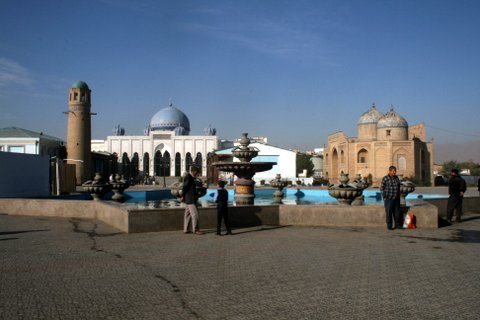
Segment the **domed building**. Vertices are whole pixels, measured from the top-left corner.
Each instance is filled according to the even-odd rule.
[[[220,144],[219,140],[215,134],[215,129],[209,128],[208,132],[213,134],[190,136],[190,122],[187,116],[171,103],[166,107],[161,109],[153,115],[144,131],[144,135],[126,135],[124,129],[119,126],[115,127],[113,136],[108,136],[106,140],[92,140],[92,151],[113,153],[117,156],[120,167],[118,171],[128,177],[137,178],[147,176],[153,177],[158,176],[168,177],[172,176],[179,177],[193,165],[200,167],[200,174],[205,174],[207,166],[207,157],[209,153],[219,148]]]
[[[433,183],[432,171],[433,165],[433,142],[427,142],[424,123],[409,126],[408,122],[392,108],[386,113],[379,112],[374,103],[371,108],[361,115],[357,123],[357,137],[348,137],[342,131],[334,133],[328,136],[328,144],[324,156],[324,173],[331,183],[337,183],[341,172],[348,173],[352,180],[358,173],[364,178],[371,179],[374,186],[378,186],[382,178],[388,171],[389,166],[393,165],[397,167],[397,174],[402,175],[421,185],[427,185]]]

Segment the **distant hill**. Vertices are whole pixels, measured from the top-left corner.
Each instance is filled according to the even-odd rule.
[[[434,163],[440,164],[452,160],[459,162],[466,162],[472,160],[473,162],[480,163],[480,140],[478,141],[472,141],[467,143],[455,144],[434,144]]]

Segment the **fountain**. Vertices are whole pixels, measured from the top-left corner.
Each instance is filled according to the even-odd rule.
[[[171,195],[177,198],[181,198],[183,195],[183,190],[182,192],[183,186],[183,179],[180,179],[179,181],[172,184],[170,186]],[[195,183],[197,192],[197,197],[199,198],[203,197],[206,193],[207,189],[204,185],[201,179],[197,178],[194,179]]]
[[[348,183],[349,179],[348,174],[342,172],[339,179],[340,183],[337,185],[331,185],[328,189],[329,195],[337,199],[338,202],[342,205],[351,205],[353,201],[362,195],[364,187],[364,185],[359,185],[356,183]]]
[[[281,176],[280,174],[276,174],[276,177],[270,183],[271,186],[277,189],[273,194],[274,198],[274,203],[282,204],[282,199],[284,195],[283,190],[286,184],[286,182],[281,180]]]
[[[407,195],[415,190],[415,184],[410,181],[403,178],[403,175],[399,175],[400,183],[401,181],[400,192],[400,202],[401,206],[406,206],[406,197]]]
[[[256,172],[261,172],[270,170],[277,162],[252,162],[250,161],[258,155],[258,149],[249,146],[250,140],[248,137],[248,133],[242,133],[242,136],[239,140],[240,145],[234,148],[232,151],[233,156],[239,159],[239,162],[218,162],[211,164],[220,170],[226,172],[232,172],[238,177],[235,181],[235,203],[238,205],[253,205],[255,196],[254,191],[254,186],[255,182],[252,178]]]
[[[123,191],[129,187],[129,183],[119,174],[116,174],[113,180],[113,181],[110,182],[112,190],[114,194],[112,196],[112,200],[114,200],[118,202],[123,202],[125,199],[125,195],[124,197]]]
[[[94,200],[101,200],[104,195],[110,191],[111,191],[112,187],[113,186],[109,183],[104,181],[101,174],[97,172],[95,175],[94,180],[89,180],[83,183],[82,185],[83,189],[87,192],[92,196]]]

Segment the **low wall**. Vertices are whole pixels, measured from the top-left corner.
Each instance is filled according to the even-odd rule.
[[[465,197],[463,200],[463,212],[480,213],[480,197]],[[437,207],[438,209],[438,215],[443,218],[446,217],[446,209],[448,200],[447,198],[444,198],[440,199],[425,199],[423,200]]]
[[[70,200],[34,199],[19,199],[0,199],[0,213],[4,213],[12,215],[43,216],[70,218],[80,218],[97,219],[106,223],[124,232],[128,232],[128,211],[122,209],[118,206],[112,205],[108,202],[100,201]]]
[[[48,216],[98,219],[126,233],[167,231],[168,230],[183,230],[184,207],[152,209],[140,209],[126,206],[110,201],[61,200],[43,199],[19,199],[0,199],[0,213],[15,215]],[[229,206],[229,213],[232,226],[236,228],[263,225],[331,226],[336,227],[385,227],[385,215],[384,206],[380,205],[351,206],[333,205],[315,205],[294,206],[290,205],[252,206]],[[416,200],[410,200],[411,206],[409,211],[415,213],[417,228],[438,228],[439,213],[446,205],[446,199],[432,199],[427,201],[420,199]],[[216,207],[199,207],[200,229],[214,229],[216,225]],[[465,211],[480,213],[480,198],[464,198],[464,205]]]
[[[317,226],[348,227],[386,227],[385,208],[381,205],[349,206],[340,205],[296,206],[290,206],[284,205],[279,207],[279,225]],[[437,208],[430,204],[424,202],[418,201],[418,203],[411,206],[409,212],[413,212],[416,218],[416,224],[418,228],[438,228],[438,217]]]
[[[128,210],[128,229],[130,233],[164,231],[183,230],[184,213],[185,207],[177,207],[179,208],[151,209],[134,209]],[[232,227],[236,228],[263,225],[279,225],[278,214],[278,206],[233,206],[229,208],[229,216]],[[200,225],[200,229],[216,229],[217,221],[216,207],[199,207]]]

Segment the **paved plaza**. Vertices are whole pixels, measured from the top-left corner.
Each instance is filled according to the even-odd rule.
[[[103,223],[91,220],[0,215],[0,319],[479,319],[480,310],[480,215],[466,214],[464,222],[432,230],[387,230],[383,228],[270,227],[265,226],[234,230],[234,236],[215,236],[212,230],[201,236],[186,234],[180,231],[136,234],[124,234]]]

